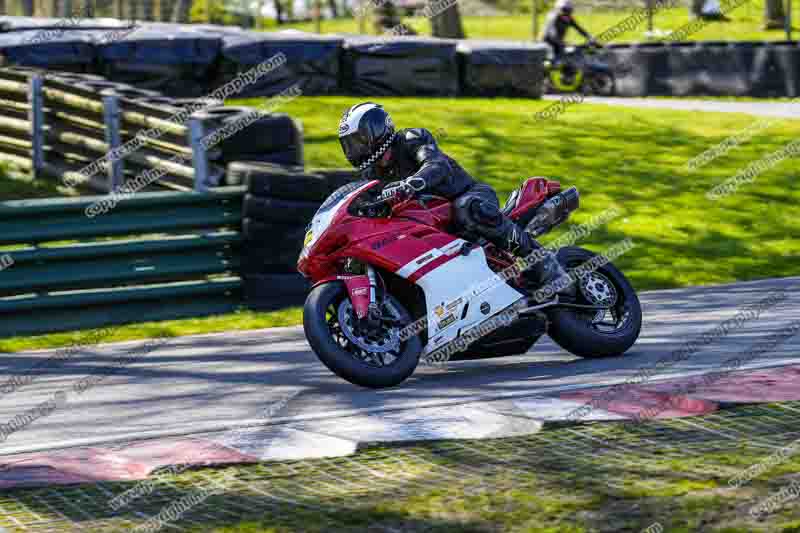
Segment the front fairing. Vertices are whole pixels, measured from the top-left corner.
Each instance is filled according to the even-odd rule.
[[[347,184],[334,191],[325,201],[316,212],[306,230],[303,248],[298,259],[298,270],[306,276],[310,276],[308,265],[315,256],[319,254],[321,249],[325,248],[337,225],[341,223],[348,215],[349,204],[365,191],[380,184],[376,179],[372,181],[360,181]]]
[[[344,185],[332,193],[325,201],[316,212],[307,228],[304,244],[303,252],[309,252],[314,246],[331,226],[341,211],[346,210],[346,206],[359,194],[361,189],[371,182],[363,181],[359,181]]]

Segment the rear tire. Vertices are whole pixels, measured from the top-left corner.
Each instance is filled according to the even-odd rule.
[[[558,345],[576,356],[587,358],[599,358],[623,355],[637,340],[641,329],[642,319],[641,305],[635,291],[622,272],[609,262],[595,271],[601,275],[612,284],[617,293],[618,304],[614,306],[621,316],[627,317],[618,330],[606,332],[600,331],[593,326],[591,317],[587,319],[585,315],[573,309],[555,307],[546,311],[550,321],[548,334]],[[591,259],[597,255],[587,250],[577,247],[566,247],[558,250],[557,257],[564,268],[569,270]],[[576,293],[582,294],[579,288]],[[578,303],[592,303],[579,301]]]
[[[310,345],[323,364],[338,376],[356,385],[374,389],[390,387],[400,384],[412,374],[417,366],[422,349],[422,345],[418,336],[411,337],[400,345],[400,356],[389,365],[379,367],[368,364],[342,347],[340,343],[336,342],[327,315],[331,307],[335,308],[348,297],[343,282],[333,282],[320,285],[312,290],[305,302],[303,321],[305,333]],[[385,297],[400,314],[403,324],[410,324],[412,319],[409,313],[395,298],[387,294]]]
[[[589,76],[589,78],[586,82],[589,94],[599,96],[611,97],[616,95],[616,81],[613,74],[604,72],[596,72]]]

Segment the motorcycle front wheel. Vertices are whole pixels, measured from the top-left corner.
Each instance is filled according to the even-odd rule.
[[[635,291],[622,272],[611,263],[606,264],[586,274],[576,281],[576,305],[608,307],[603,311],[566,307],[554,307],[547,310],[549,320],[548,335],[560,346],[574,355],[585,358],[597,358],[623,355],[638,339],[642,323],[642,312],[640,303]],[[568,272],[598,255],[578,247],[564,247],[557,252],[557,259]]]
[[[375,389],[394,386],[401,383],[413,373],[418,364],[423,345],[418,335],[402,340],[400,334],[403,327],[413,322],[410,313],[390,294],[385,295],[381,310],[384,317],[390,318],[387,324],[373,331],[368,330],[361,325],[355,314],[343,282],[330,282],[315,287],[306,299],[303,318],[304,330],[309,343],[317,356],[323,364],[338,376],[356,385]]]

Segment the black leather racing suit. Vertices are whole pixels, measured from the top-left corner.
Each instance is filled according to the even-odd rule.
[[[453,159],[439,149],[433,136],[428,130],[420,128],[398,130],[390,148],[391,152],[389,165],[384,168],[373,167],[365,173],[364,178],[386,181],[399,181],[410,177],[421,178],[427,183],[424,193],[445,197],[453,202],[456,227],[456,232],[469,239],[483,237],[500,248],[521,256],[527,255],[540,246],[514,222],[501,212],[496,192],[489,186],[478,182],[472,177]]]
[[[565,48],[565,38],[567,30],[571,27],[575,28],[582,35],[587,39],[591,39],[591,35],[579,25],[575,19],[570,15],[554,10],[548,14],[543,32],[544,39],[553,49],[554,56],[556,60],[560,60]]]

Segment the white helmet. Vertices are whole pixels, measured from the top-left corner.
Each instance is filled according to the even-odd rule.
[[[574,8],[572,0],[558,0],[555,6],[558,11],[566,13],[572,13]]]

